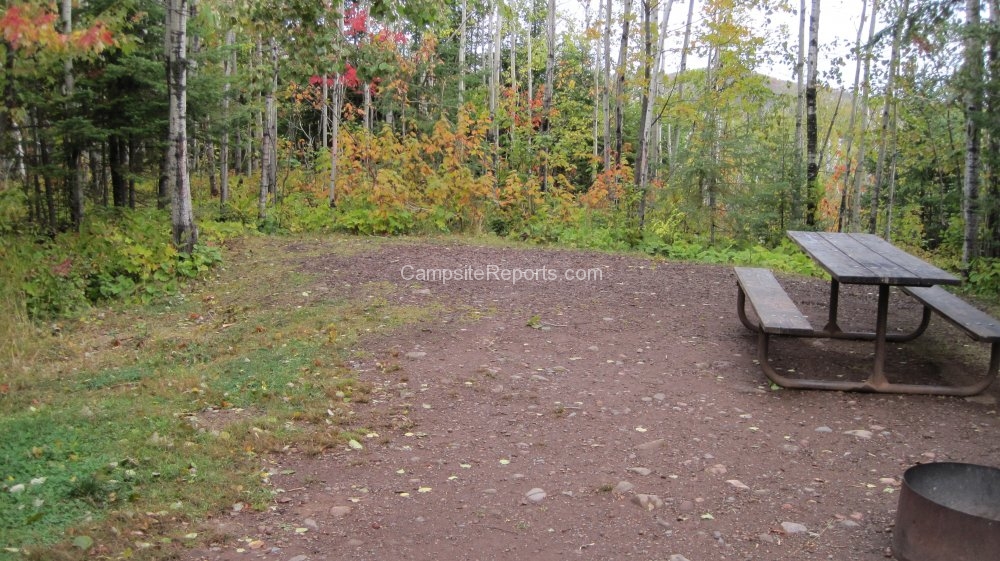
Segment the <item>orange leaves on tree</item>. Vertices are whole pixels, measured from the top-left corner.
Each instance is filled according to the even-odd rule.
[[[0,27],[5,41],[15,49],[19,49],[37,45],[44,46],[60,43],[62,35],[56,31],[54,24],[58,17],[55,13],[30,5],[14,5],[7,8],[0,20]]]
[[[47,7],[23,3],[9,6],[0,14],[0,34],[8,45],[15,50],[34,52],[45,50],[60,53],[72,50],[84,53],[97,53],[114,44],[114,34],[102,22],[98,22],[87,28],[74,31],[68,35],[62,33],[56,28],[60,24],[58,14]]]

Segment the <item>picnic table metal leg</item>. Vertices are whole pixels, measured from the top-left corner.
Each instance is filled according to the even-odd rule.
[[[761,332],[761,331],[758,325],[750,322],[747,316],[745,308],[746,300],[746,295],[742,286],[737,284],[738,291],[737,308],[738,316],[742,324],[749,330],[757,332]]]
[[[829,304],[829,311],[828,322],[823,331],[830,334],[840,333],[842,332],[838,324],[839,294],[840,282],[834,279],[835,280],[831,280],[831,288]]]
[[[876,325],[875,340],[875,352],[873,372],[867,383],[876,391],[886,388],[889,384],[884,371],[887,344],[886,339],[889,296],[889,285],[879,285],[879,290]]]

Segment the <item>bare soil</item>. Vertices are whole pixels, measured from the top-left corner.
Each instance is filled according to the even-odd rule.
[[[391,285],[390,302],[443,310],[426,321],[364,340],[354,353],[353,370],[373,388],[369,402],[355,405],[359,422],[372,431],[355,444],[312,457],[293,449],[262,461],[276,496],[264,513],[223,505],[202,531],[215,536],[211,544],[184,554],[186,560],[278,560],[365,559],[421,560],[554,559],[798,559],[872,560],[889,558],[902,472],[918,463],[948,460],[1000,466],[1000,431],[997,420],[997,385],[972,399],[772,389],[755,361],[755,338],[737,320],[735,279],[729,267],[656,261],[639,257],[588,252],[480,247],[451,242],[373,242],[369,251],[350,256],[302,259],[301,270],[319,275],[317,285],[333,297],[365,298],[374,285]],[[950,382],[985,371],[985,349],[936,317],[925,335],[913,343],[892,346],[888,367],[902,379]],[[871,365],[872,343],[777,339],[772,356],[779,367],[812,376],[864,377]],[[554,270],[561,280],[419,282],[400,275],[404,267],[436,269]],[[817,327],[825,323],[829,285],[820,279],[781,276],[784,287]],[[872,330],[877,296],[870,287],[844,286],[841,298],[841,323]],[[889,327],[907,330],[918,323],[920,308],[904,295],[894,294]],[[565,270],[600,268],[601,279],[562,281]]]

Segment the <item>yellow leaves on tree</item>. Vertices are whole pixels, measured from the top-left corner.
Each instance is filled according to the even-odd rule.
[[[484,152],[486,126],[479,126],[470,116],[462,114],[456,124],[441,118],[429,133],[410,134],[402,138],[387,128],[377,135],[361,129],[346,129],[341,135],[341,156],[338,163],[338,191],[341,195],[342,204],[365,209],[373,222],[357,229],[380,233],[397,233],[417,228],[443,231],[462,230],[480,224],[485,213],[486,205],[492,198],[493,173],[477,174],[475,170],[488,169]]]

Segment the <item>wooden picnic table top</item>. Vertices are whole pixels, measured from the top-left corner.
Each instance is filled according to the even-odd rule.
[[[788,236],[837,281],[846,284],[876,284],[910,286],[956,285],[961,283],[959,278],[906,252],[873,234],[789,231]]]

